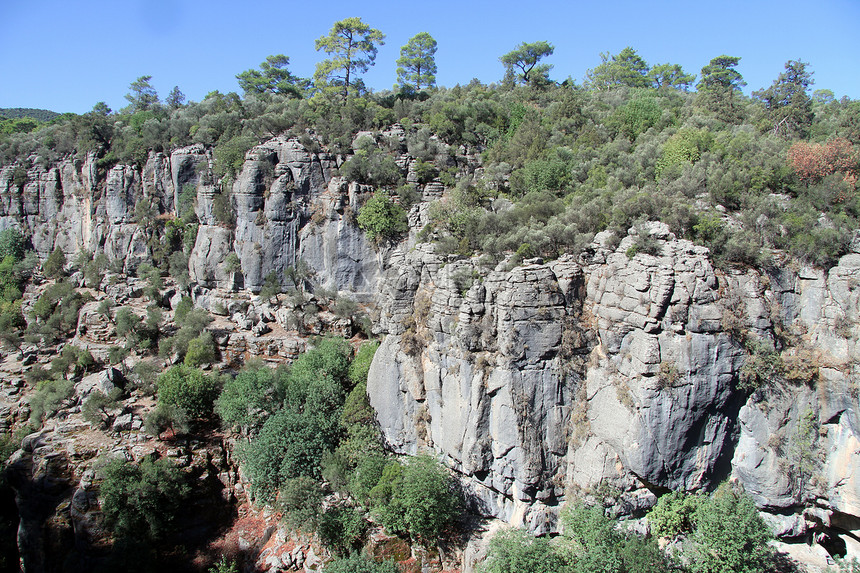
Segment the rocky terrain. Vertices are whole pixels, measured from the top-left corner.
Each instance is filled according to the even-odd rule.
[[[675,237],[663,223],[650,222],[621,237],[601,232],[581,257],[563,256],[555,260],[443,256],[416,234],[427,222],[429,203],[442,195],[439,180],[421,186],[422,197],[409,214],[410,233],[397,243],[373,244],[355,224],[355,214],[373,190],[335,175],[344,158],[307,149],[296,139],[278,137],[250,150],[231,188],[232,225],[218,221],[211,152],[201,144],[150,156],[141,168],[118,164],[100,173],[95,157],[29,169],[24,186],[14,184],[11,167],[0,169],[0,229],[21,228],[43,260],[58,246],[70,260],[83,249],[120,262],[122,277],[153,258],[153,237],[135,207],[146,201],[159,221],[177,219],[181,193],[190,185],[196,192],[195,211],[199,225],[188,265],[193,303],[218,315],[213,327],[225,367],[255,356],[274,362],[291,360],[305,347],[307,334],[333,331],[351,337],[358,326],[327,311],[301,316],[283,296],[279,303],[258,295],[268,275],[305,261],[313,285],[362,304],[382,342],[371,366],[367,391],[387,444],[398,453],[434,452],[463,480],[476,512],[542,533],[554,532],[560,506],[574,493],[611,497],[615,514],[640,517],[663,492],[709,490],[725,479],[736,480],[751,494],[786,548],[813,567],[824,565],[825,551],[860,557],[860,421],[857,410],[858,317],[860,313],[860,241],[829,272],[788,262],[772,268],[719,271],[705,248]],[[144,433],[140,412],[151,406],[131,396],[107,432],[95,429],[80,417],[80,402],[89,388],[106,387],[122,374],[109,369],[78,382],[65,414],[24,439],[9,466],[19,514],[18,547],[28,571],[55,570],[48,560],[57,548],[98,546],[98,484],[93,481],[92,461],[106,451],[138,460],[158,449],[186,465],[200,483],[197,518],[226,529],[245,503],[243,483],[223,435],[173,447]],[[24,371],[36,362],[46,363],[56,349],[24,348],[4,355],[0,409],[6,429],[24,422],[28,406]],[[316,568],[320,557],[287,535],[269,526],[254,542],[270,550],[260,557],[267,570]],[[98,356],[115,343],[115,333],[96,311],[98,298],[82,309],[74,343]],[[462,178],[480,175],[480,158],[464,149],[453,159]],[[112,295],[118,304],[136,304],[136,282],[121,280]],[[646,233],[659,245],[655,255],[635,251],[639,233]],[[414,182],[414,160],[401,146],[397,164]],[[183,289],[171,283],[162,292],[174,309]],[[397,126],[374,137],[403,138]],[[205,531],[200,539],[221,535],[224,531]],[[238,257],[238,269],[227,261],[232,252]],[[289,551],[272,549],[273,539]]]

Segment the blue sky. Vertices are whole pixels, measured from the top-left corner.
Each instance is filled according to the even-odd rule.
[[[326,34],[335,21],[355,15],[387,35],[385,45],[380,48],[375,67],[362,77],[375,90],[392,88],[399,48],[418,32],[427,31],[437,40],[437,84],[450,87],[476,78],[486,83],[500,80],[504,71],[497,58],[523,42],[546,40],[555,45],[555,54],[545,61],[555,65],[550,77],[561,81],[569,76],[580,83],[586,71],[600,63],[600,52],[616,53],[629,44],[649,63],[680,63],[688,73],[697,73],[713,57],[723,54],[742,57],[738,68],[747,82],[746,93],[770,85],[790,58],[809,62],[817,89],[830,89],[837,95],[860,99],[860,0],[758,0],[706,2],[693,0],[635,1],[455,1],[414,2],[272,1],[118,0],[108,1],[0,0],[0,107],[28,107],[83,113],[102,100],[115,110],[124,106],[128,85],[140,75],[153,75],[152,83],[163,98],[177,84],[190,100],[200,101],[210,90],[239,91],[235,74],[258,66],[267,55],[283,53],[290,57],[292,73],[309,78],[324,54],[314,51],[314,40]]]

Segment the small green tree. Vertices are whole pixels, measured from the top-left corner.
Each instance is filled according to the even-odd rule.
[[[805,138],[808,134],[814,118],[813,101],[808,92],[810,86],[815,82],[812,78],[812,73],[806,69],[809,64],[801,61],[789,60],[785,65],[785,72],[780,74],[771,87],[753,92],[753,97],[760,101],[763,108],[764,116],[761,123],[762,127],[775,134],[787,137],[794,137]]]
[[[48,277],[56,279],[64,276],[64,270],[67,261],[64,252],[57,246],[43,263],[43,271]]]
[[[722,55],[711,60],[709,64],[701,69],[701,78],[697,86],[697,92],[696,105],[705,108],[713,113],[721,120],[730,123],[738,123],[743,115],[740,105],[741,88],[746,85],[741,74],[735,69],[741,58]]]
[[[190,417],[194,419],[207,418],[213,411],[213,405],[220,389],[220,384],[216,377],[207,375],[197,368],[184,365],[175,366],[158,376],[157,382],[158,392],[158,403],[176,406],[181,409]]]
[[[567,570],[565,561],[546,538],[537,538],[520,529],[510,528],[501,531],[494,535],[490,541],[489,549],[486,562],[481,569],[483,573],[519,573],[523,572],[544,573],[555,573]]]
[[[119,538],[133,538],[141,536],[153,541],[163,539],[172,531],[179,514],[183,509],[183,502],[189,495],[191,490],[186,481],[185,474],[168,459],[153,460],[145,458],[139,465],[120,459],[111,460],[101,471],[103,478],[99,492],[106,527]]]
[[[695,573],[765,573],[773,570],[773,553],[768,544],[772,536],[770,530],[759,514],[751,498],[744,493],[735,489],[729,483],[723,483],[708,500],[702,503],[692,516],[696,528],[690,538],[692,545],[691,549],[690,570]]]
[[[312,534],[317,528],[322,508],[323,492],[319,483],[314,479],[304,476],[300,476],[295,478],[285,479],[281,485],[277,503],[282,513],[282,521],[291,528]]]
[[[245,94],[261,94],[266,92],[285,95],[301,99],[305,90],[309,88],[310,81],[294,76],[288,69],[290,58],[282,54],[267,56],[266,61],[260,64],[260,70],[246,70],[236,76],[240,87],[244,90]]]
[[[408,230],[407,213],[385,193],[376,192],[365,204],[360,210],[357,219],[359,227],[364,230],[369,239],[377,243],[394,238]]]
[[[152,75],[146,75],[138,78],[129,85],[130,93],[125,95],[125,99],[129,101],[130,105],[129,107],[132,113],[150,110],[159,103],[159,99],[156,90],[151,84]]]

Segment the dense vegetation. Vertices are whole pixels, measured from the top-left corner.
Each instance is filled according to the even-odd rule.
[[[555,51],[548,42],[525,43],[500,58],[508,72],[499,84],[435,87],[435,40],[419,33],[401,52],[399,91],[372,92],[364,88],[359,74],[373,64],[382,34],[355,18],[339,22],[316,46],[333,58],[321,62],[313,81],[291,75],[287,56],[272,56],[259,67],[236,75],[245,94],[211,92],[201,102],[188,102],[176,87],[163,104],[145,75],[131,85],[128,107],[116,113],[100,103],[87,115],[63,115],[28,132],[0,135],[0,163],[14,163],[22,170],[17,183],[26,182],[27,157],[34,155],[44,164],[71,155],[95,153],[102,168],[120,162],[143,164],[150,150],[162,151],[197,142],[215,146],[215,175],[229,181],[240,168],[246,149],[281,132],[299,137],[311,150],[320,143],[349,157],[341,172],[349,179],[377,186],[398,199],[396,203],[375,197],[359,221],[375,240],[394,238],[404,229],[405,218],[397,209],[414,201],[416,184],[406,184],[404,171],[393,162],[398,144],[366,141],[353,151],[352,139],[359,130],[379,131],[398,121],[407,131],[407,150],[417,161],[418,184],[435,179],[448,186],[448,196],[433,206],[431,227],[424,233],[447,252],[555,256],[584,249],[595,233],[609,228],[621,233],[640,220],[663,220],[677,234],[708,246],[720,264],[766,264],[769,250],[784,250],[802,261],[827,267],[846,251],[860,212],[855,192],[860,144],[860,102],[836,98],[826,89],[809,94],[813,74],[808,63],[791,60],[770,86],[745,97],[738,57],[720,56],[703,66],[695,92],[688,91],[696,77],[673,64],[650,65],[630,47],[615,55],[601,54],[601,63],[588,71],[584,85],[549,80],[550,66],[540,61]],[[478,179],[463,176],[467,153],[481,155],[484,171]],[[357,45],[351,52],[341,44],[350,33]]]

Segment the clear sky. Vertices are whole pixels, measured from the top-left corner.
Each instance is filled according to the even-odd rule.
[[[555,45],[550,78],[582,80],[586,71],[600,63],[600,52],[617,53],[629,44],[650,64],[679,62],[688,73],[697,73],[713,57],[723,54],[742,57],[738,69],[748,84],[746,92],[769,86],[791,58],[809,62],[817,89],[830,89],[838,96],[860,99],[860,0],[673,0],[467,1],[328,1],[118,0],[0,0],[0,107],[26,107],[83,113],[102,100],[115,110],[124,107],[129,83],[146,74],[162,98],[177,84],[190,100],[200,101],[210,90],[240,91],[234,75],[257,66],[269,55],[283,53],[290,57],[292,73],[309,78],[324,54],[314,50],[314,40],[328,32],[334,22],[354,15],[386,34],[385,45],[380,48],[375,67],[362,77],[376,91],[393,87],[398,50],[417,32],[427,31],[437,40],[437,84],[449,87],[476,79],[488,83],[502,79],[503,69],[497,58],[523,42],[546,40]]]

